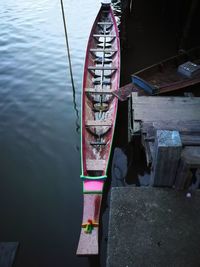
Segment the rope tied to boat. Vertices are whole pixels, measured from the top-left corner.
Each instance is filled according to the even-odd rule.
[[[94,228],[94,227],[98,227],[99,225],[99,224],[95,222],[90,219],[88,219],[87,223],[83,223],[82,226],[83,229],[84,227],[84,232],[87,234],[91,234]]]

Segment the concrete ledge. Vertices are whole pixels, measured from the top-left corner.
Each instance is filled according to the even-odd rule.
[[[112,189],[109,227],[107,262],[107,267],[111,267],[158,266],[175,266],[179,266],[183,267],[190,266],[200,266],[200,254],[199,250],[200,246],[200,191],[196,192],[190,199],[186,198],[184,193],[178,193],[171,189],[165,189],[146,187],[117,187]]]

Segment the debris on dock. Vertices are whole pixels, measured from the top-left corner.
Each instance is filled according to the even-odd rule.
[[[147,163],[151,168],[151,181],[153,186],[174,186],[178,189],[182,189],[187,188],[191,181],[191,169],[196,169],[200,168],[200,97],[181,97],[147,96],[140,96],[136,93],[132,93],[131,114],[133,129],[130,130],[133,135],[137,133],[141,134],[141,141],[145,151]],[[165,140],[163,142],[163,136],[165,136]]]

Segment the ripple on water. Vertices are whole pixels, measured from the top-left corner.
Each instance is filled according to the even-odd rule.
[[[36,242],[38,247],[42,250],[38,242],[39,234],[35,234],[35,223],[37,227],[37,232],[41,232],[42,239],[50,243],[54,239],[67,245],[68,254],[66,258],[66,263],[71,266],[88,266],[87,262],[74,257],[74,245],[78,236],[71,231],[75,221],[79,222],[81,210],[80,197],[82,188],[78,178],[80,170],[80,143],[78,130],[80,119],[77,114],[76,106],[80,114],[82,77],[86,46],[91,27],[100,5],[100,1],[65,0],[64,2],[75,85],[76,89],[75,96],[72,89],[65,40],[63,24],[59,0],[5,0],[1,2],[0,17],[0,142],[1,151],[0,160],[1,164],[0,173],[0,178],[7,186],[10,204],[2,206],[10,207],[9,214],[13,212],[15,221],[15,227],[8,226],[8,211],[4,212],[5,224],[0,220],[0,225],[4,230],[4,237],[17,236],[31,255],[31,248],[26,243]],[[50,232],[38,221],[48,209],[50,211],[46,218],[53,217],[48,222],[49,229],[58,229]],[[60,256],[65,257],[66,251],[61,255],[59,252],[53,251],[57,261]],[[60,213],[59,219],[55,211],[52,214],[52,203]],[[60,189],[53,198],[48,192],[54,192],[55,188]],[[30,209],[29,204],[32,207],[29,218],[26,213]],[[73,219],[69,222],[68,214],[73,214]],[[58,227],[62,221],[67,223],[62,227]],[[24,220],[27,224],[24,232]],[[28,242],[23,244],[28,235]],[[30,263],[23,266],[29,266],[34,263]],[[8,201],[7,194],[4,201]],[[46,267],[51,265],[43,263]],[[61,194],[64,199],[59,199]],[[44,203],[43,210],[40,206]],[[21,250],[21,255],[26,256]],[[74,208],[78,211],[74,214]],[[40,266],[36,262],[35,266]],[[73,202],[74,206],[69,205]]]

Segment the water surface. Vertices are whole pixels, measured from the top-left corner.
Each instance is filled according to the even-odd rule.
[[[74,100],[69,72],[61,10],[59,0],[17,0],[2,0],[0,12],[0,151],[0,241],[20,241],[20,246],[15,263],[15,267],[74,266],[88,266],[88,258],[77,258],[75,254],[79,235],[82,212],[82,186],[79,178],[80,172],[80,134],[78,128],[80,109],[82,77],[86,45],[90,29],[100,6],[100,2],[91,0],[86,1],[76,0],[64,0],[76,93]],[[74,110],[77,105],[78,113]]]

